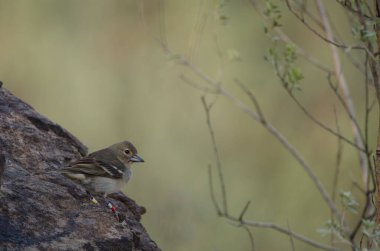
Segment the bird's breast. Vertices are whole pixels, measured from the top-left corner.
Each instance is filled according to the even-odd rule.
[[[127,168],[124,172],[123,176],[123,180],[126,182],[127,182],[131,179],[132,175],[132,172],[130,168]]]

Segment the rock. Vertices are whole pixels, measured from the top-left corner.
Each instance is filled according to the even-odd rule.
[[[0,88],[0,250],[127,250],[160,250],[155,243],[149,236],[140,222],[141,214],[145,213],[145,208],[139,206],[132,200],[120,194],[115,195],[109,200],[117,207],[120,220],[124,220],[123,224],[119,223],[110,209],[105,206],[104,198],[97,198],[100,204],[93,204],[81,187],[60,174],[57,170],[64,166],[70,161],[86,154],[87,149],[82,143],[66,130],[37,113],[33,108],[16,97],[4,88]]]

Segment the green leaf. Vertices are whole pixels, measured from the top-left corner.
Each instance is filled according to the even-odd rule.
[[[330,235],[328,234],[336,233],[341,231],[341,229],[340,225],[331,220],[328,220],[324,225],[324,226],[318,229],[317,228],[317,232],[323,236]]]
[[[343,206],[351,212],[356,214],[357,212],[358,214],[358,208],[359,204],[354,197],[350,191],[342,191],[341,193],[340,191],[340,196]]]

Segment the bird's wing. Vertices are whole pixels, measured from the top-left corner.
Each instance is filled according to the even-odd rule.
[[[95,158],[88,156],[71,163],[70,164],[69,166],[62,169],[62,172],[68,172],[81,173],[94,176],[100,176],[114,178],[122,178],[123,176],[123,171],[111,164],[106,163],[102,161],[96,160]]]

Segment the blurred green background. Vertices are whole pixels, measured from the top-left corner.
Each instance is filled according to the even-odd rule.
[[[198,0],[194,1],[176,0],[154,1],[117,0],[102,1],[0,0],[0,78],[9,90],[32,105],[36,110],[70,131],[93,151],[125,139],[133,141],[146,163],[134,167],[134,177],[124,192],[148,210],[142,221],[151,236],[163,250],[250,250],[250,245],[247,233],[217,216],[210,200],[207,171],[208,164],[216,165],[200,99],[202,93],[186,84],[178,76],[183,74],[204,86],[190,71],[165,55],[155,37],[164,34],[172,51],[192,57],[192,61],[213,78],[220,78],[227,89],[248,105],[249,101],[233,80],[238,77],[255,93],[268,120],[273,123],[302,154],[330,192],[336,160],[337,139],[329,135],[307,119],[286,94],[264,57],[272,41],[263,33],[263,22],[248,1],[228,1],[222,9],[219,1]],[[225,175],[230,212],[237,216],[247,201],[252,201],[245,219],[274,222],[317,240],[329,242],[330,238],[321,236],[317,231],[330,217],[330,212],[311,181],[302,169],[282,146],[258,124],[224,98],[207,95],[209,101],[217,100],[211,114]],[[296,94],[309,110],[328,125],[335,128],[334,106],[337,112],[340,128],[347,137],[352,138],[351,128],[344,110],[329,89],[325,75],[300,59],[299,64],[306,78],[301,82],[302,91]],[[292,39],[328,66],[332,66],[330,51],[327,45],[308,31],[286,11],[282,18],[284,29]],[[352,189],[352,180],[360,180],[357,153],[345,144],[338,191],[353,191],[362,204],[361,194]],[[257,250],[291,250],[290,240],[287,236],[265,229],[252,229]],[[344,70],[352,92],[359,118],[363,119],[363,78],[342,54]],[[343,10],[333,1],[325,1],[342,36],[350,40],[350,28]],[[225,59],[238,51],[242,60],[227,63],[222,70],[217,46]],[[296,241],[296,250],[315,250],[310,247]],[[376,124],[372,118],[370,125],[370,137],[375,138],[374,129]],[[283,1],[272,1],[285,11]],[[139,12],[143,4],[145,16],[144,23]],[[357,216],[347,213],[352,225]]]

